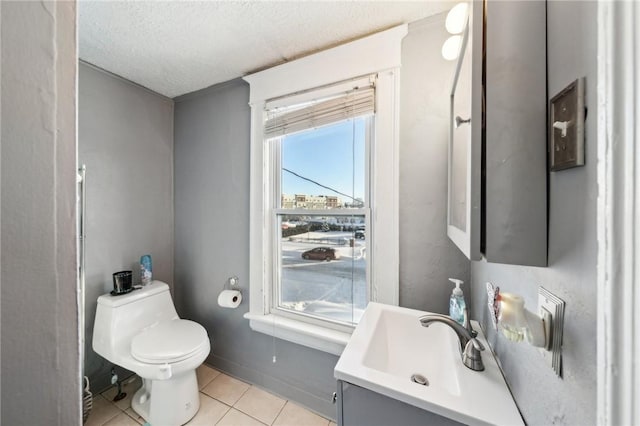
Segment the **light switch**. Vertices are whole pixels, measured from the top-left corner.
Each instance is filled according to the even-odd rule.
[[[576,80],[551,99],[550,116],[549,124],[550,128],[550,170],[556,171],[584,165],[584,122],[585,118],[584,99],[584,77]]]

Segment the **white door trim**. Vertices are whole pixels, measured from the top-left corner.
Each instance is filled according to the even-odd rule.
[[[598,335],[598,425],[631,425],[640,424],[640,355],[640,224],[640,149],[638,137],[640,133],[640,30],[636,27],[640,19],[640,3],[598,1],[598,112],[598,232],[598,275],[597,279],[598,311],[597,315]]]

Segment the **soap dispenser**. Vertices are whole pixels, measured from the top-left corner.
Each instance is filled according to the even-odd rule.
[[[451,318],[460,324],[464,326],[465,320],[465,313],[466,305],[463,292],[461,288],[463,281],[458,279],[450,278],[448,279],[457,286],[453,289],[450,299],[449,310],[449,314]]]

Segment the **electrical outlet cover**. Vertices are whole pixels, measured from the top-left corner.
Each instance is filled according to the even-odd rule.
[[[550,329],[547,345],[549,349],[541,348],[540,350],[547,363],[555,372],[560,377],[562,377],[562,344],[564,317],[565,302],[542,287],[539,290],[538,313],[541,318],[545,318],[545,314],[551,317],[551,327],[545,326],[546,330]]]

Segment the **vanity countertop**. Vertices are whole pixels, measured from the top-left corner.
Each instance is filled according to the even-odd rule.
[[[473,425],[525,425],[482,330],[477,322],[472,321],[473,329],[478,332],[477,338],[486,347],[481,356],[486,370],[480,372],[471,370],[463,365],[460,354],[458,339],[453,329],[444,324],[434,323],[428,327],[422,327],[418,318],[430,313],[422,311],[370,302],[334,370],[335,379],[346,381],[386,396],[463,423]],[[416,373],[427,378],[428,386],[413,382],[410,377]]]

